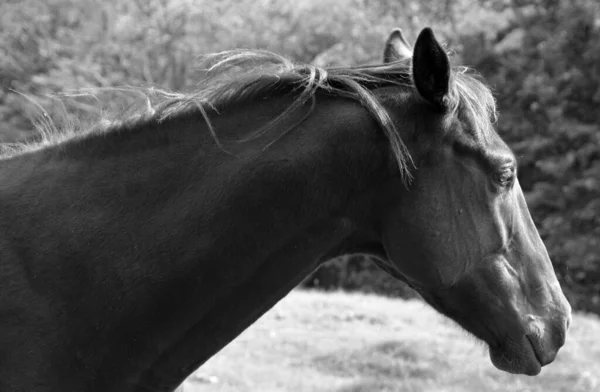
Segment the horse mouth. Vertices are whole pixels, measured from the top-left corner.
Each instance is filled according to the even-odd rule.
[[[539,351],[539,347],[536,345],[534,340],[528,335],[526,335],[526,338],[529,344],[530,345],[536,359],[540,365],[541,366],[543,366],[547,364],[542,360]]]
[[[529,336],[525,335],[519,343],[512,341],[508,341],[504,344],[496,346],[490,346],[490,358],[494,366],[500,370],[515,374],[522,374],[530,376],[538,375],[541,371],[543,363],[540,359],[540,354],[536,345]]]

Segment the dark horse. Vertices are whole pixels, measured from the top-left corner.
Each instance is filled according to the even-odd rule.
[[[495,104],[489,89],[466,69],[449,67],[449,59],[429,28],[422,30],[412,51],[397,30],[389,39],[384,65],[327,69],[294,64],[275,54],[259,51],[231,51],[211,56],[208,77],[194,94],[168,94],[146,114],[5,154],[0,164],[0,391],[169,391],[273,306],[323,261],[338,255],[357,252],[374,255],[383,269],[417,290],[430,305],[488,344],[492,363],[504,371],[534,375],[553,360],[564,343],[570,320],[570,306],[563,295],[543,243],[530,217],[517,177],[515,156],[494,130]]]

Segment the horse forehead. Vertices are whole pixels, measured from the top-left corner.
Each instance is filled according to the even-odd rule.
[[[481,126],[474,132],[478,141],[480,148],[490,153],[495,154],[503,154],[512,155],[512,151],[506,143],[501,137],[496,130],[493,124],[491,122],[485,126],[481,127]]]
[[[501,137],[497,131],[491,121],[489,125],[486,129],[481,130],[482,138],[482,148],[490,154],[497,156],[503,156],[508,159],[509,158],[514,160],[514,155],[511,149],[505,141]]]
[[[490,116],[484,117],[480,114],[474,112],[463,107],[463,105],[458,105],[453,114],[453,124],[459,128],[461,132],[456,136],[458,137],[467,138],[480,144],[487,143],[494,140],[494,136],[497,136]]]
[[[501,164],[506,162],[515,160],[514,154],[510,148],[497,132],[491,120],[485,121],[474,121],[470,116],[460,115],[454,117],[454,120],[450,126],[453,130],[449,133],[451,140],[451,145],[462,152],[466,152],[484,160],[486,164]]]

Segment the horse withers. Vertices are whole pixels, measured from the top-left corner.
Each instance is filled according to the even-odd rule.
[[[495,102],[488,88],[465,68],[454,68],[430,29],[422,30],[413,49],[398,31],[389,37],[384,64],[327,69],[296,63],[270,52],[241,50],[219,53],[207,59],[207,77],[192,94],[152,91],[161,100],[148,110],[123,121],[49,138],[40,144],[18,146],[2,156],[0,172],[0,391],[172,391],[193,371],[243,331],[328,258],[353,252],[374,255],[379,266],[418,291],[428,303],[489,345],[492,362],[504,371],[534,375],[553,360],[565,340],[571,310],[555,277],[549,257],[530,216],[517,177],[516,157],[494,130]]]

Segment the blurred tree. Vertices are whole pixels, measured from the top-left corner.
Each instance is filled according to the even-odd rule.
[[[548,247],[557,272],[574,306],[600,312],[600,43],[600,3],[596,0],[449,0],[430,2],[411,0],[306,0],[298,3],[285,0],[118,0],[103,3],[92,0],[4,0],[0,5],[0,138],[5,141],[19,140],[36,134],[30,120],[44,108],[60,127],[66,108],[83,120],[126,109],[136,97],[126,93],[105,99],[101,89],[86,97],[70,99],[55,96],[66,90],[131,85],[146,85],[179,90],[191,89],[204,73],[193,65],[196,55],[239,47],[271,49],[298,61],[340,65],[381,62],[384,40],[392,29],[400,26],[412,42],[422,27],[432,25],[438,37],[453,49],[455,60],[477,68],[493,86],[501,113],[498,129],[520,157],[519,175],[535,220]],[[340,287],[408,295],[404,288],[395,287],[365,258],[348,258],[332,262],[306,280],[313,285],[328,279]],[[39,106],[22,96],[34,97]],[[326,279],[318,274],[330,274]]]

